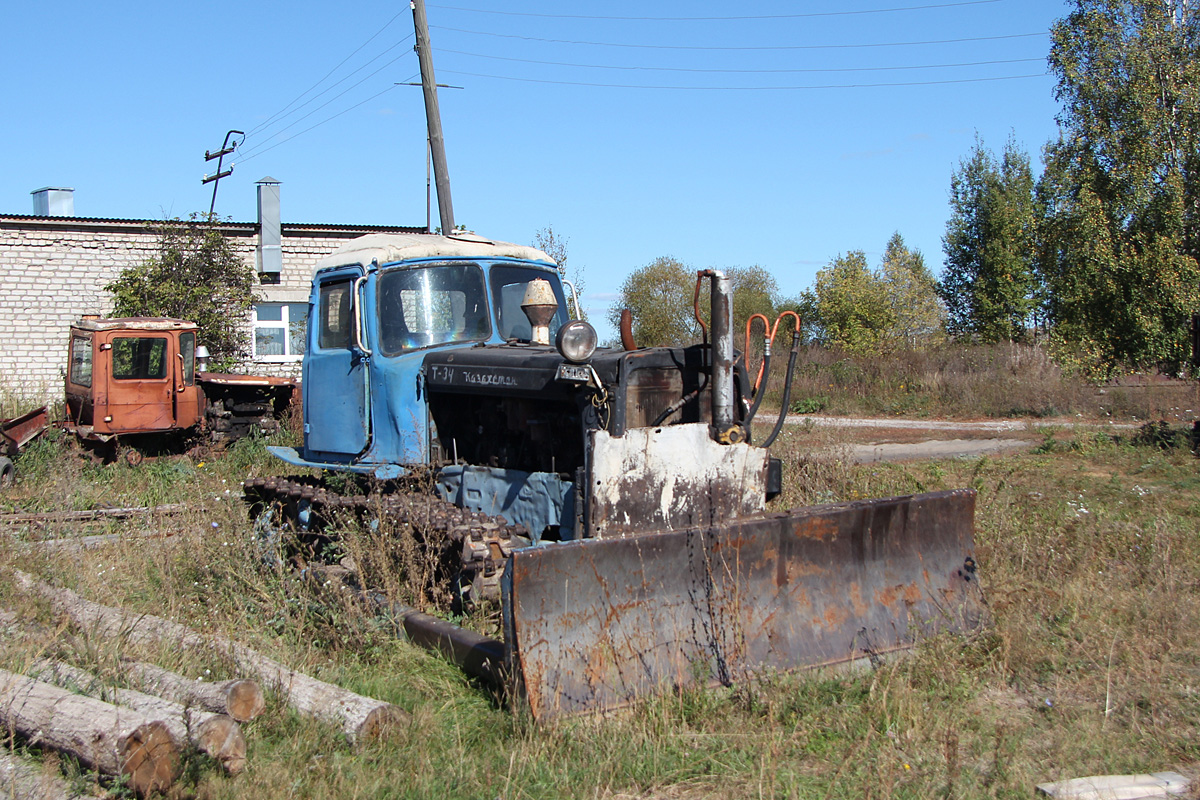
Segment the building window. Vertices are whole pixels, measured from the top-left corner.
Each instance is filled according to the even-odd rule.
[[[293,303],[259,303],[254,306],[253,356],[257,361],[294,361],[302,357],[305,348],[307,304]]]

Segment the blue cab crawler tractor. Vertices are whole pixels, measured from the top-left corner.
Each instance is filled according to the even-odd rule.
[[[697,277],[709,283],[711,342],[688,347],[600,348],[590,324],[569,318],[566,288],[552,259],[540,250],[464,234],[371,235],[352,241],[317,265],[313,279],[302,380],[304,445],[271,450],[290,465],[358,476],[374,492],[339,493],[318,479],[257,478],[245,483],[246,499],[263,514],[282,512],[301,532],[319,532],[346,509],[439,528],[443,549],[429,557],[453,560],[453,590],[466,603],[494,597],[501,605],[502,639],[484,637],[412,610],[403,615],[409,637],[444,651],[470,671],[506,680],[537,718],[623,705],[647,693],[696,681],[731,684],[756,671],[844,663],[903,648],[933,630],[965,630],[978,624],[980,609],[973,546],[974,491],[961,490],[779,511],[769,503],[780,492],[781,463],[751,441],[749,421],[764,388],[752,386],[733,347],[729,278],[709,270]]]

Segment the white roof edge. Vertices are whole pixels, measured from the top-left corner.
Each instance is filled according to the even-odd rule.
[[[198,330],[198,325],[194,322],[172,318],[138,317],[121,317],[117,318],[79,318],[71,326],[83,330],[96,331],[127,330],[165,331],[176,330]]]
[[[430,234],[368,234],[352,240],[316,263],[314,271],[326,268],[355,264],[367,266],[374,262],[382,264],[411,259],[444,257],[459,258],[502,257],[542,262],[553,267],[556,263],[549,255],[533,247],[486,239],[474,233],[466,232],[449,236]]]

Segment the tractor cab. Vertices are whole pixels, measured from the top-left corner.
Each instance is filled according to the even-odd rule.
[[[303,375],[304,449],[278,455],[290,463],[380,474],[378,470],[397,472],[393,465],[426,463],[435,437],[426,394],[426,361],[432,354],[495,346],[533,349],[534,327],[523,306],[530,283],[541,282],[550,296],[546,303],[550,310],[541,335],[550,337],[567,322],[566,301],[557,269],[549,256],[533,248],[488,240],[465,232],[451,237],[424,235],[376,235],[363,237],[319,263],[314,273]],[[494,376],[468,370],[459,377],[472,382],[473,391],[488,393],[495,389]]]
[[[105,439],[118,435],[160,433],[192,428],[200,422],[203,411],[203,396],[196,382],[195,360],[198,328],[195,323],[175,319],[174,318],[83,318],[71,326],[65,390],[68,420],[86,438],[95,437]]]

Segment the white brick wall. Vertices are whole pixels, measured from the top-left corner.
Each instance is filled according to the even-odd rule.
[[[111,296],[102,289],[125,269],[140,264],[154,254],[158,240],[153,224],[142,221],[0,216],[0,390],[23,398],[60,402],[69,325],[84,314],[108,314],[111,308]],[[370,232],[406,230],[394,228],[290,226],[283,224],[281,283],[261,287],[262,299],[295,302],[297,297],[307,298],[314,263],[350,239]],[[256,223],[231,223],[221,228],[253,269],[258,240]],[[245,363],[241,372],[299,377],[300,363]]]

